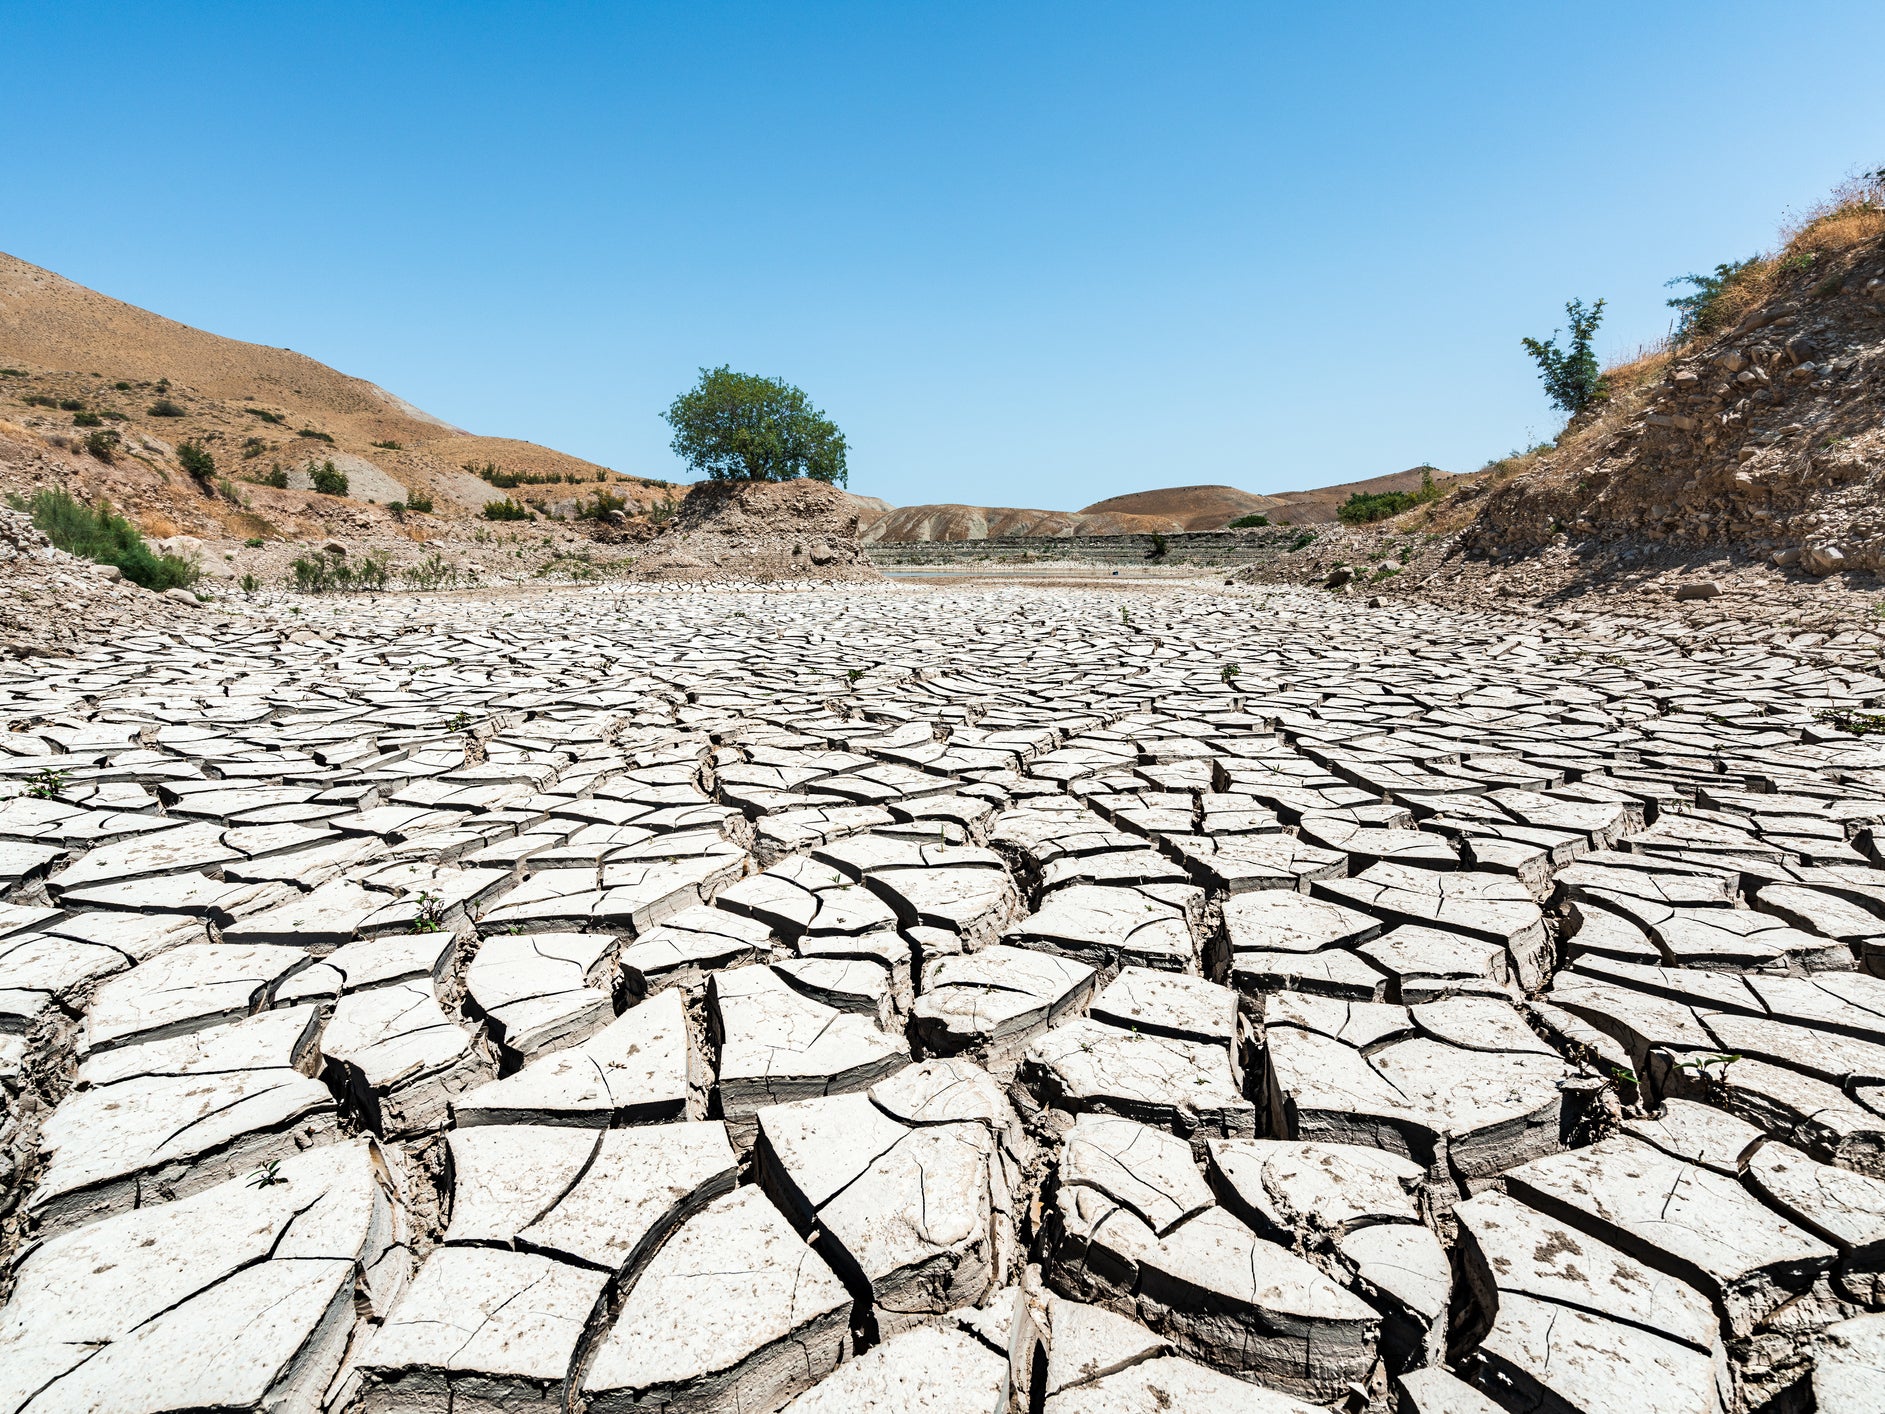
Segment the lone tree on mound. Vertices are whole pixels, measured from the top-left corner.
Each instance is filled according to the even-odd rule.
[[[698,385],[676,398],[663,415],[674,431],[671,448],[693,468],[713,480],[788,481],[802,476],[828,483],[846,483],[846,439],[836,426],[810,403],[802,390],[781,380],[734,372],[724,365],[716,369],[702,369]]]

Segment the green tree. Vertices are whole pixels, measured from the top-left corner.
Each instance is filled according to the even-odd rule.
[[[1675,337],[1679,341],[1715,332],[1721,323],[1719,298],[1746,273],[1759,265],[1761,257],[1755,256],[1744,260],[1718,264],[1711,275],[1690,274],[1667,281],[1665,287],[1677,287],[1686,284],[1694,287],[1690,293],[1666,300],[1667,306],[1678,311]]]
[[[176,453],[178,461],[183,470],[200,481],[207,482],[215,475],[215,464],[212,454],[200,444],[193,441],[184,441],[177,446]]]
[[[1541,341],[1527,337],[1522,340],[1523,346],[1537,364],[1548,396],[1555,406],[1572,415],[1579,414],[1604,398],[1606,390],[1590,340],[1601,321],[1605,300],[1599,299],[1588,310],[1580,299],[1567,303],[1566,313],[1570,326],[1569,346],[1561,351],[1557,346],[1555,330],[1552,339]]]
[[[803,476],[829,483],[846,483],[846,440],[835,424],[810,403],[803,391],[781,380],[733,372],[725,364],[717,369],[701,369],[698,385],[676,398],[663,415],[674,431],[671,448],[693,468],[713,480],[787,481]]]

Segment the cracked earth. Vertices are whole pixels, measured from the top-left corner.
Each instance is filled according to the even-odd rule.
[[[1659,625],[1369,607],[1305,592],[583,590],[504,600],[385,599],[125,636],[84,657],[0,665],[0,1021],[7,1303],[0,1311],[0,1411],[1048,1411],[1632,1411],[1877,1410],[1885,1364],[1885,748],[1829,719],[1877,710],[1885,680],[1837,644],[1782,649]]]

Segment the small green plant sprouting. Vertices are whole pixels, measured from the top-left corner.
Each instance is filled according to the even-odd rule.
[[[244,573],[239,582],[239,587],[246,597],[252,599],[260,588],[260,580],[252,573]]]
[[[1221,680],[1227,685],[1231,685],[1240,674],[1240,666],[1235,663],[1227,663],[1221,666],[1220,674]]]
[[[70,777],[68,771],[52,768],[44,768],[28,776],[27,795],[33,798],[50,800],[56,798],[68,785]]]
[[[279,1169],[283,1160],[277,1159],[262,1164],[252,1172],[248,1186],[265,1187],[288,1183],[289,1180],[279,1175]]]
[[[266,542],[260,537],[250,537],[243,542],[247,548],[262,548]]]
[[[429,892],[421,891],[417,897],[417,907],[411,931],[417,934],[437,933],[443,930],[443,902]]]
[[[454,715],[448,722],[448,730],[453,733],[465,731],[470,725],[470,718],[468,714],[461,710]]]
[[[1827,708],[1817,710],[1812,714],[1815,720],[1824,722],[1838,729],[1860,736],[1885,733],[1885,714],[1860,712],[1850,708]]]
[[[1674,1063],[1676,1069],[1701,1071],[1711,1066],[1728,1066],[1745,1058],[1739,1053],[1719,1053]]]
[[[412,589],[419,591],[435,591],[445,587],[456,587],[458,579],[458,569],[436,551],[417,564],[405,568],[400,572]]]
[[[1309,530],[1303,530],[1294,538],[1289,547],[1289,552],[1294,553],[1305,548],[1317,539],[1317,533]]]
[[[864,676],[865,669],[855,668],[850,668],[845,671],[846,681],[853,686]]]

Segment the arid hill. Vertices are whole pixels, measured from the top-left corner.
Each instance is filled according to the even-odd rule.
[[[863,526],[864,543],[980,540],[986,538],[1201,532],[1223,530],[1232,521],[1250,515],[1265,515],[1274,523],[1303,525],[1335,522],[1338,506],[1355,492],[1416,491],[1422,484],[1422,468],[1320,489],[1261,495],[1222,485],[1165,488],[1107,498],[1076,512],[977,506],[951,503],[900,507]]]
[[[1086,516],[1112,515],[1167,518],[1181,531],[1205,531],[1222,529],[1232,520],[1255,514],[1277,517],[1282,502],[1278,498],[1253,494],[1224,484],[1167,488],[1115,496],[1085,507],[1079,514]]]
[[[445,521],[477,518],[486,503],[508,498],[540,511],[594,497],[599,487],[633,511],[672,507],[682,490],[662,481],[630,477],[536,444],[463,432],[382,389],[288,350],[222,338],[106,296],[6,254],[0,258],[0,438],[85,455],[84,490],[129,508],[154,532],[241,536],[316,532],[326,524],[345,529],[367,503],[432,502],[434,516]],[[345,498],[313,493],[309,471],[330,461],[349,481]],[[176,450],[187,441],[208,451],[216,468],[209,478],[187,474]],[[27,459],[0,457],[0,473]],[[2,473],[0,490],[20,490]]]
[[[1471,517],[1466,544],[1500,558],[1527,554],[1555,541],[1602,546],[1627,542],[1764,556],[1823,575],[1846,568],[1885,572],[1885,183],[1845,193],[1802,222],[1778,252],[1743,269],[1720,292],[1692,339],[1606,373],[1609,398],[1571,423],[1552,446],[1492,468],[1454,499]]]

